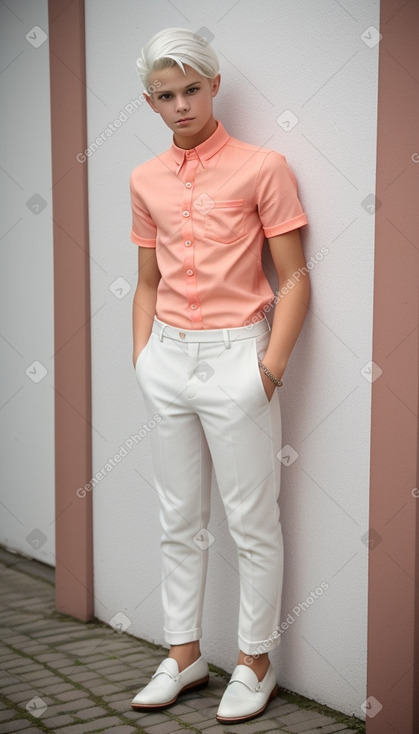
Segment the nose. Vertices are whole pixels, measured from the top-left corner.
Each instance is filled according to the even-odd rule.
[[[176,99],[176,108],[177,112],[182,112],[189,109],[189,105],[186,99],[183,95],[179,95]]]

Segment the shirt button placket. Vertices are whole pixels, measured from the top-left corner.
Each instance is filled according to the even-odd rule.
[[[202,321],[198,293],[194,257],[193,218],[193,194],[196,170],[200,161],[195,151],[191,150],[186,152],[186,159],[183,171],[184,191],[182,202],[181,218],[182,222],[181,228],[183,240],[185,248],[184,253],[185,293],[187,299],[192,322],[198,322]]]

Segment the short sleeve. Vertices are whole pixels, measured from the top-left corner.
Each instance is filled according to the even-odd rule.
[[[152,248],[156,246],[157,227],[153,220],[139,191],[140,187],[139,182],[138,169],[134,169],[130,178],[131,205],[132,209],[132,218],[131,241],[135,244],[142,247],[148,247]]]
[[[276,151],[271,151],[266,156],[259,171],[257,187],[257,200],[258,210],[264,233],[267,238],[282,234],[307,224],[307,218],[298,197],[296,178],[288,165],[285,157]]]

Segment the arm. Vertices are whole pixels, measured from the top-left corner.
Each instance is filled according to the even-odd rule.
[[[292,351],[302,327],[306,314],[308,305],[310,288],[308,275],[298,229],[268,239],[270,249],[279,280],[279,287],[283,286],[296,270],[301,269],[299,273],[299,279],[293,278],[294,287],[281,297],[275,307],[270,340],[263,361],[267,368],[277,379],[281,379]],[[261,371],[261,375],[267,396],[270,400],[275,388],[274,383]]]
[[[134,367],[140,352],[146,344],[150,336],[156,308],[157,288],[161,277],[156,258],[156,253],[155,248],[138,247],[138,282],[133,301],[133,361]]]

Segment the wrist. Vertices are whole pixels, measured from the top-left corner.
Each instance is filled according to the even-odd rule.
[[[282,376],[277,375],[272,373],[271,371],[265,363],[260,360],[258,360],[258,364],[260,369],[269,379],[276,387],[280,387],[283,385]]]
[[[271,357],[268,351],[267,351],[261,360],[262,362],[274,376],[278,379],[282,379],[284,374],[287,363],[280,359],[280,360]]]

